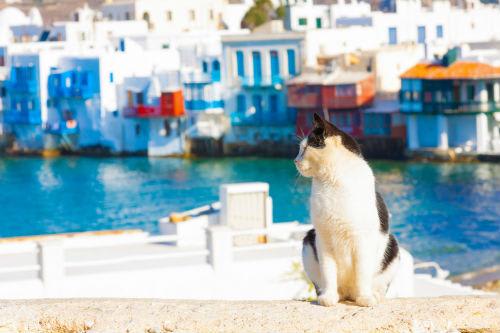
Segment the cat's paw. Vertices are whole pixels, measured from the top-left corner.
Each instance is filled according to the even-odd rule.
[[[325,307],[333,306],[339,302],[339,297],[337,293],[323,293],[325,294],[321,294],[318,298],[318,304],[322,306],[327,306]]]
[[[378,302],[377,298],[372,295],[364,295],[356,297],[355,302],[358,306],[369,307],[374,306],[378,304]]]

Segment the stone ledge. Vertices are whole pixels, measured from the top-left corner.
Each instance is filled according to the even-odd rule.
[[[340,304],[334,307],[327,308],[306,302],[294,301],[204,301],[182,300],[131,299],[88,299],[0,301],[0,332],[73,333],[81,332],[94,333],[112,333],[221,332],[429,332],[432,326],[432,332],[500,332],[500,296],[469,297],[456,297],[397,299],[387,300],[378,306],[371,308],[363,308],[348,304]]]

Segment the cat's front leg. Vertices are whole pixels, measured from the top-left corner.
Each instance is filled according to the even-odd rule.
[[[374,264],[373,253],[370,246],[364,246],[360,244],[355,251],[353,258],[354,267],[355,295],[354,300],[357,305],[367,307],[376,305],[378,301],[373,292],[373,270]]]
[[[337,288],[337,265],[333,255],[319,245],[319,260],[320,268],[323,279],[324,285],[320,295],[318,297],[318,303],[323,306],[332,306],[338,303],[339,299]]]

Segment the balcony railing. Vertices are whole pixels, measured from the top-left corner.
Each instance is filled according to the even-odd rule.
[[[268,113],[260,112],[249,115],[244,113],[239,112],[235,112],[231,113],[230,117],[232,125],[237,126],[294,126],[296,122],[296,116],[295,111],[291,110],[287,110],[287,112],[275,113]]]
[[[277,75],[276,76],[260,77],[250,76],[240,77],[239,80],[242,87],[251,88],[255,88],[274,87],[278,88],[282,87],[285,81],[284,77]]]
[[[401,104],[401,112],[414,113],[414,112],[433,113],[442,113],[446,114],[463,113],[472,113],[491,112],[500,111],[500,102],[493,101],[485,102],[467,101],[469,102],[424,102],[402,101]]]
[[[207,101],[205,100],[191,100],[185,102],[186,109],[193,111],[201,111],[209,109],[222,108],[224,107],[224,104],[222,100]]]
[[[21,81],[15,80],[7,83],[7,88],[10,94],[11,93],[16,93],[35,94],[38,90],[38,82],[34,80],[27,80]]]
[[[135,105],[137,106],[125,107],[124,110],[124,117],[143,118],[154,118],[175,117],[179,117],[184,115],[184,110],[178,110],[171,107],[162,107],[158,105]]]
[[[10,124],[29,124],[34,125],[41,124],[41,114],[39,110],[31,111],[23,110],[21,111],[13,109],[8,109],[3,111],[3,122]]]
[[[45,128],[45,132],[52,134],[59,135],[66,135],[77,134],[79,131],[79,126],[77,121],[75,120],[69,120],[65,121],[62,121],[50,124],[48,124]]]

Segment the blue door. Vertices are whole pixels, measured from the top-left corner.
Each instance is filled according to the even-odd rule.
[[[389,43],[390,45],[394,45],[398,43],[397,36],[397,28],[393,27],[390,27],[388,31],[389,35]]]
[[[274,50],[270,52],[271,72],[271,76],[272,84],[280,83],[280,70],[278,52]]]
[[[252,118],[254,119],[254,124],[260,124],[262,120],[263,114],[263,100],[261,95],[253,95],[252,98],[252,103],[255,110],[255,113]]]
[[[261,55],[259,51],[253,51],[252,53],[253,67],[253,75],[254,83],[255,85],[259,85],[261,83],[262,79],[262,72]]]
[[[425,26],[418,26],[417,30],[418,34],[417,39],[418,43],[424,44],[426,41],[426,31]]]
[[[295,54],[295,50],[291,49],[288,49],[287,52],[288,68],[288,72],[290,76],[292,76],[296,75],[296,65]]]
[[[236,52],[237,70],[237,74],[239,78],[243,78],[245,75],[244,52],[243,54],[243,51],[238,51]]]

